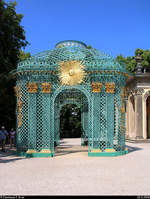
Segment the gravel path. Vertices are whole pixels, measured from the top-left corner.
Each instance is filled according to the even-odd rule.
[[[4,153],[0,152],[0,195],[150,195],[150,143],[141,144],[131,143],[125,143],[129,149],[129,154],[123,156],[111,157],[88,157],[87,147],[80,147],[81,139],[63,139],[61,145],[61,146],[57,148],[56,156],[52,158],[25,158],[12,155],[11,152]]]

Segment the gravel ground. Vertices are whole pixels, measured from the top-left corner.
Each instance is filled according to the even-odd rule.
[[[135,143],[125,143],[129,149],[129,153],[127,155],[114,157],[88,157],[87,147],[81,147],[80,145],[81,139],[63,139],[60,146],[57,149],[55,158],[28,158],[18,157],[14,155],[9,151],[5,153],[0,152],[0,195],[150,195],[150,143],[139,144]]]

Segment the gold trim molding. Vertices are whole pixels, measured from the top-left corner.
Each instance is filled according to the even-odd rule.
[[[18,127],[20,128],[22,124],[22,115],[19,111],[17,118],[18,122]]]
[[[103,151],[107,152],[116,152],[116,150],[112,148],[108,148]]]
[[[38,88],[38,87],[37,83],[28,83],[27,88],[29,93],[36,93]]]
[[[101,82],[92,82],[91,84],[92,92],[95,93],[100,93],[101,92],[102,84]]]
[[[51,92],[52,84],[50,83],[41,83],[42,92],[45,93],[50,93]]]
[[[51,150],[49,149],[43,149],[39,152],[42,153],[51,153]]]
[[[18,113],[21,113],[22,105],[23,107],[23,103],[20,99],[17,103],[17,109]]]
[[[20,99],[22,96],[21,90],[21,86],[14,86],[15,96]]]
[[[98,149],[92,149],[91,152],[98,153],[98,152],[102,152],[102,150]]]
[[[28,149],[26,153],[29,154],[33,153],[37,153],[37,151],[33,149]]]
[[[113,82],[109,82],[111,83],[105,83],[106,93],[114,93],[115,91],[115,83]]]

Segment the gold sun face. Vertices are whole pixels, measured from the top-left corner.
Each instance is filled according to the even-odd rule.
[[[85,70],[83,69],[85,69],[84,65],[82,65],[80,61],[76,61],[75,60],[71,61],[63,61],[59,63],[59,78],[62,85],[67,85],[71,86],[79,84],[83,82],[84,78],[86,75]]]

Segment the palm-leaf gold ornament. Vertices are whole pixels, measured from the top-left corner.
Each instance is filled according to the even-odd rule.
[[[86,75],[85,68],[85,67],[82,63],[81,61],[71,60],[73,61],[61,61],[59,64],[59,78],[62,86],[63,85],[67,85],[71,86],[79,84],[83,82]]]

